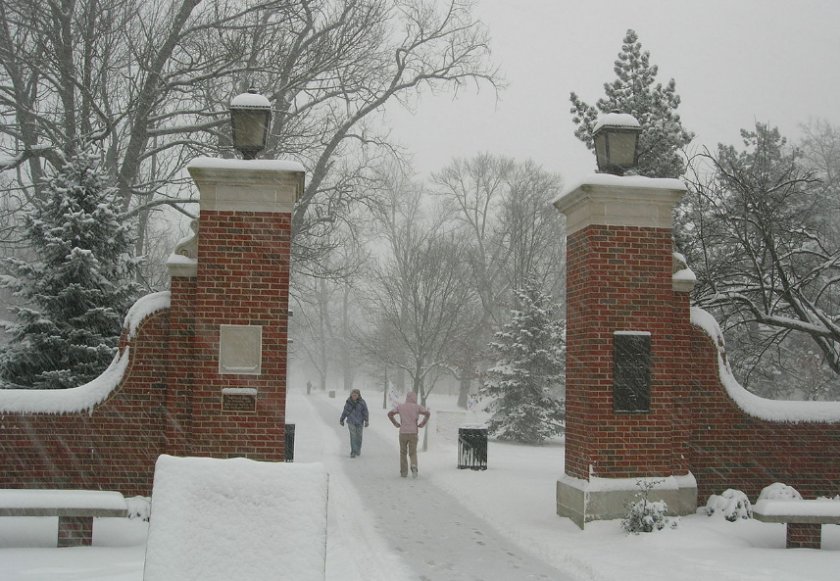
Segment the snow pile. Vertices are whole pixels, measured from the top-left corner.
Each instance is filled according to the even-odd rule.
[[[586,186],[592,186],[606,188],[621,188],[623,196],[628,196],[628,190],[652,191],[657,190],[686,191],[686,186],[681,180],[672,178],[651,178],[643,176],[618,176],[610,174],[600,173],[593,174],[574,182],[552,201],[555,206],[567,196]]]
[[[759,495],[758,500],[776,500],[791,501],[802,500],[801,494],[794,488],[783,483],[776,482],[764,488]]]
[[[125,499],[128,511],[128,518],[141,520],[146,522],[150,520],[151,506],[151,500],[149,497],[139,496],[133,496]]]
[[[100,509],[114,510],[118,511],[127,509],[126,501],[121,493],[113,491],[81,490],[49,490],[10,489],[2,491],[2,501],[5,508],[34,509],[77,509],[81,510]]]
[[[624,113],[613,112],[601,115],[593,128],[593,133],[606,126],[611,127],[640,127],[640,123],[634,116]]]
[[[135,303],[129,310],[124,321],[124,328],[128,330],[128,338],[133,339],[139,326],[143,320],[155,313],[169,308],[171,299],[170,291],[164,291],[153,293],[140,298]]]
[[[764,488],[760,494],[756,506],[756,512],[768,516],[785,516],[794,515],[803,516],[808,515],[816,517],[831,517],[840,519],[840,498],[821,498],[805,501],[796,489],[782,483],[774,483]]]
[[[266,108],[270,109],[271,107],[270,101],[263,95],[256,93],[245,92],[236,96],[231,100],[230,107],[233,108]]]
[[[590,465],[590,476],[588,480],[577,478],[564,473],[558,478],[558,482],[562,482],[569,486],[585,491],[600,492],[618,492],[636,490],[648,486],[655,486],[657,491],[668,490],[679,490],[689,488],[697,488],[697,483],[693,474],[689,472],[685,475],[658,476],[623,478],[602,478],[594,475],[594,468]]]
[[[143,581],[177,581],[197,579],[204,581],[228,581],[232,579],[307,581],[325,579],[328,479],[325,468],[320,463],[302,464],[258,462],[246,459],[179,458],[163,455],[157,460],[152,495],[152,508]]]
[[[222,170],[238,169],[242,170],[257,171],[291,172],[300,173],[305,172],[304,166],[300,163],[295,161],[281,160],[248,160],[228,159],[204,157],[199,157],[192,160],[187,166],[188,169],[199,169]]]

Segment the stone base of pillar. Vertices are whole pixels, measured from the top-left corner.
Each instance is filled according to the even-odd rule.
[[[628,513],[628,506],[641,491],[639,482],[653,482],[657,484],[648,491],[648,498],[653,501],[662,500],[666,502],[669,515],[682,515],[695,514],[697,507],[697,485],[693,475],[689,474],[680,476],[625,478],[616,479],[598,478],[583,480],[566,475],[557,481],[556,496],[557,515],[569,518],[582,529],[587,521],[622,519]]]

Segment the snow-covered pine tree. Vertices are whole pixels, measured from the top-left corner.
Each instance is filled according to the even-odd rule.
[[[565,347],[563,323],[552,318],[553,310],[550,296],[543,293],[533,281],[515,292],[518,310],[512,310],[512,321],[495,334],[495,340],[488,345],[499,356],[496,365],[487,371],[485,381],[480,389],[481,395],[492,399],[486,410],[492,414],[488,424],[488,432],[498,439],[538,444],[564,430],[565,401],[557,395],[562,392],[564,385],[564,357]]]
[[[127,221],[122,218],[112,188],[108,187],[94,156],[89,153],[80,153],[68,159],[62,169],[49,182],[44,200],[36,201],[25,218],[24,235],[29,244],[32,260],[6,259],[4,264],[6,273],[0,280],[2,286],[11,289],[24,305],[13,309],[17,322],[6,330],[11,339],[0,354],[0,380],[8,387],[51,389],[75,387],[95,378],[108,366],[115,354],[123,318],[138,294],[138,286],[132,281],[138,261],[133,257],[132,237]]]
[[[674,79],[670,79],[666,86],[655,82],[659,67],[650,64],[650,53],[642,50],[642,46],[635,31],[628,30],[614,67],[617,78],[613,82],[604,84],[605,98],[599,99],[594,107],[581,100],[573,91],[570,96],[573,121],[577,126],[575,134],[589,149],[594,151],[592,132],[599,116],[614,111],[631,114],[639,121],[642,131],[639,140],[639,149],[637,173],[644,176],[678,178],[684,173],[685,163],[679,151],[693,139],[693,133],[685,130],[676,111],[680,103],[680,98],[676,93]]]

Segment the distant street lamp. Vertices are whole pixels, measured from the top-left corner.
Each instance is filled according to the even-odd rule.
[[[622,176],[627,170],[636,166],[638,154],[638,141],[641,130],[640,124],[632,115],[614,112],[601,116],[593,129],[593,137],[595,145],[596,158],[599,172]]]
[[[257,93],[256,89],[251,88],[248,92],[237,95],[230,103],[230,109],[233,143],[233,147],[241,153],[245,160],[255,159],[258,152],[265,148],[271,117],[271,105],[267,98]]]

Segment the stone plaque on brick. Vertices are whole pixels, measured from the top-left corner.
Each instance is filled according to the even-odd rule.
[[[224,388],[222,391],[222,410],[232,412],[255,412],[257,399],[258,390],[254,388]]]
[[[651,340],[650,333],[635,331],[616,331],[614,335],[614,383],[613,388],[614,412],[650,412]]]
[[[259,375],[261,371],[262,347],[261,343],[262,333],[262,327],[254,325],[220,325],[219,355],[219,374],[238,374]]]

